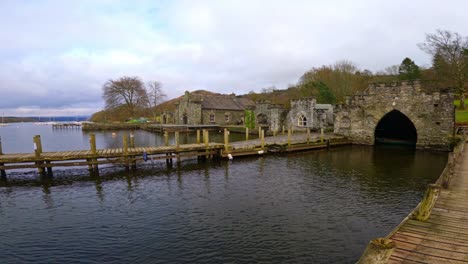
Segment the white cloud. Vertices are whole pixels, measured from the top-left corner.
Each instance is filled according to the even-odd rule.
[[[34,1],[1,1],[0,6],[0,21],[2,36],[0,44],[0,88],[2,96],[9,97],[0,103],[0,109],[7,109],[11,112],[25,113],[24,109],[52,111],[93,111],[102,106],[101,87],[106,80],[126,75],[139,76],[146,80],[158,80],[162,82],[169,97],[180,96],[185,90],[206,89],[218,92],[241,94],[273,85],[282,88],[297,81],[301,74],[310,68],[344,59],[352,60],[361,67],[375,71],[400,62],[405,57],[411,57],[419,65],[429,64],[429,57],[417,48],[416,44],[424,40],[424,34],[442,28],[457,31],[466,37],[468,20],[464,13],[468,6],[466,1],[454,1],[449,5],[434,1],[302,1],[163,1],[66,1],[40,0]]]

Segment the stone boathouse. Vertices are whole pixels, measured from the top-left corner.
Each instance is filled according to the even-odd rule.
[[[455,94],[449,89],[428,90],[422,87],[420,81],[406,82],[401,82],[369,84],[368,88],[363,93],[347,97],[344,105],[340,105],[335,108],[335,117],[334,132],[347,137],[355,143],[371,145],[382,142],[386,143],[413,144],[418,148],[426,148],[444,150],[449,150],[454,131],[454,122],[455,114],[453,102]]]

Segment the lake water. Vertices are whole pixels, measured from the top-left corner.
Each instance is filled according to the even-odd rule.
[[[99,178],[90,178],[85,167],[55,173],[56,177],[51,180],[38,180],[35,174],[25,172],[9,173],[11,179],[0,187],[0,224],[1,228],[0,263],[256,263],[355,263],[370,239],[385,236],[420,202],[426,184],[434,182],[441,172],[447,159],[446,153],[417,151],[397,148],[351,146],[325,150],[259,157],[239,158],[230,161],[199,163],[195,160],[185,160],[168,170],[163,163],[141,165],[136,172],[126,172],[120,167],[103,168]],[[46,127],[22,124],[14,130],[14,125],[0,128],[5,152],[30,152],[32,148],[32,136],[41,133],[45,150],[76,149],[87,149],[88,137],[78,129],[56,130]],[[162,140],[159,135],[137,130],[137,144],[156,144]],[[110,133],[97,133],[98,147],[108,147],[119,143],[118,134],[113,138]],[[23,178],[18,183],[13,178]]]

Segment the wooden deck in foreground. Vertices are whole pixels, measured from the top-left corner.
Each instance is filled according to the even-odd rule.
[[[409,219],[400,226],[397,232],[393,234],[390,238],[395,243],[396,247],[387,263],[468,263],[468,148],[465,147],[462,154],[454,168],[454,172],[449,186],[445,189],[442,188],[427,221],[420,221]]]

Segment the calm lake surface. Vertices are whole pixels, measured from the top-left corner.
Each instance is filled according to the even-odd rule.
[[[92,179],[85,168],[57,171],[53,180],[39,180],[35,172],[9,172],[9,180],[0,186],[0,263],[256,263],[355,263],[370,239],[385,236],[417,205],[427,184],[435,181],[444,167],[447,157],[447,153],[414,151],[405,149],[351,146],[326,150],[259,157],[235,158],[233,162],[227,161],[200,163],[195,160],[185,160],[168,170],[163,163],[141,165],[136,172],[127,173],[120,167],[102,168],[101,177]],[[4,152],[32,152],[32,135],[41,134],[45,151],[88,148],[88,136],[79,129],[64,129],[54,130],[50,127],[27,124],[15,124],[0,128]],[[119,146],[121,131],[113,137],[111,132],[97,134],[98,147]],[[136,131],[137,145],[159,144],[163,141],[159,135],[142,131]]]

